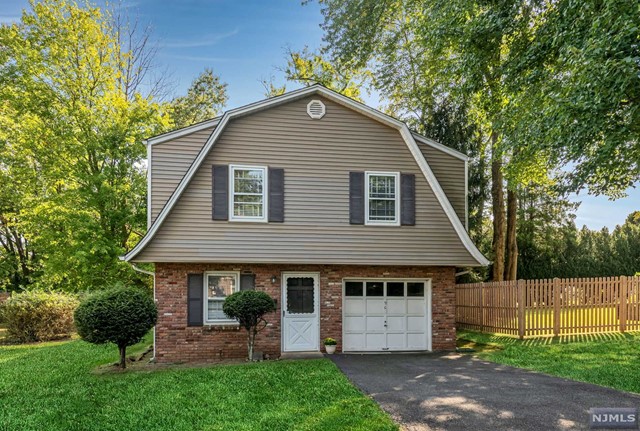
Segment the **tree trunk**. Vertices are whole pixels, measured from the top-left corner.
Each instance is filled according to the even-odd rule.
[[[120,365],[119,363],[120,368],[125,369],[126,367],[126,346],[117,346],[119,347],[120,359]]]
[[[493,270],[492,277],[493,281],[502,281],[504,272],[505,248],[505,223],[502,163],[500,156],[495,154],[496,152],[495,148],[497,144],[497,133],[493,131],[492,136],[493,151],[491,168],[492,178],[491,195],[492,193],[493,231],[493,241],[492,245],[493,253]]]
[[[248,359],[250,362],[253,361],[253,354],[254,340],[255,336],[254,332],[251,328],[248,332]]]
[[[506,241],[507,253],[507,266],[505,270],[504,279],[507,280],[517,280],[517,274],[518,251],[517,238],[517,191],[509,189],[507,193],[507,237]]]

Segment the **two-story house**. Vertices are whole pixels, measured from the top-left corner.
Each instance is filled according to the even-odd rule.
[[[155,295],[160,313],[155,333],[156,359],[160,362],[204,362],[246,355],[246,334],[221,311],[225,297],[238,290],[259,289],[277,299],[278,313],[268,316],[269,326],[257,337],[256,348],[276,358],[284,352],[320,351],[322,338],[337,338],[339,352],[454,350],[455,346],[455,268],[489,264],[467,235],[467,156],[410,131],[404,123],[319,85],[315,85],[226,112],[221,117],[148,139],[148,233],[123,260],[155,263]]]

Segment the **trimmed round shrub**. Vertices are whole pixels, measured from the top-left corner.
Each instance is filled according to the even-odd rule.
[[[69,294],[38,291],[27,291],[20,293],[13,293],[0,307],[1,319],[6,326],[8,336],[10,340],[22,343],[44,341],[70,337],[74,330],[74,311],[78,305],[77,297]]]
[[[93,294],[83,301],[78,307],[75,313],[75,321],[78,333],[85,341],[95,344],[113,343],[118,347],[120,355],[120,368],[126,368],[126,348],[141,341],[147,332],[157,323],[157,307],[150,295],[142,290],[135,288],[118,287]]]
[[[235,292],[226,298],[223,304],[223,312],[229,317],[237,320],[241,326],[247,330],[248,334],[248,357],[249,361],[253,360],[253,353],[255,338],[258,332],[266,327],[266,322],[263,316],[271,312],[276,311],[276,303],[269,295],[264,292],[252,290]]]

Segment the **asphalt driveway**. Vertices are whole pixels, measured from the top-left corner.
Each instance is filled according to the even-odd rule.
[[[370,354],[366,355],[334,355],[330,357],[353,383],[375,399],[391,416],[407,430],[470,430],[474,431],[491,430],[565,430],[588,429],[588,410],[592,407],[640,407],[640,396],[586,383],[582,383],[483,361],[468,355],[450,354]]]

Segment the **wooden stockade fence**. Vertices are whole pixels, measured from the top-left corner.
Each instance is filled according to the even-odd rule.
[[[568,279],[526,280],[464,284],[456,285],[456,320],[458,328],[485,332],[515,335],[521,338],[611,332],[640,331],[640,277],[620,277]]]

